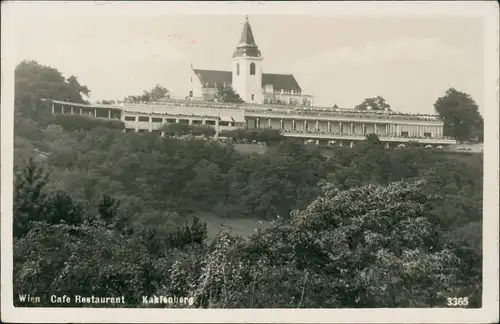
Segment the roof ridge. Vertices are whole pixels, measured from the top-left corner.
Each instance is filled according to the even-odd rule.
[[[292,91],[297,91],[302,92],[302,89],[299,84],[297,80],[293,74],[262,73],[262,87],[268,84],[272,84],[275,90],[279,90]],[[195,72],[203,85],[207,85],[212,87],[216,84],[232,84],[232,71],[212,70],[196,69]]]

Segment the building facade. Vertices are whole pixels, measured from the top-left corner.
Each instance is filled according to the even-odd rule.
[[[80,104],[63,101],[47,100],[51,105],[53,114],[74,114],[98,118],[123,120],[126,131],[137,132],[160,132],[160,127],[166,123],[183,123],[193,125],[209,125],[215,127],[218,135],[221,131],[240,128],[255,129],[277,129],[286,137],[321,143],[334,143],[340,146],[352,146],[358,141],[364,140],[368,134],[376,134],[387,146],[404,144],[411,141],[427,145],[443,145],[456,144],[455,139],[443,137],[443,122],[437,115],[407,114],[389,111],[360,111],[352,109],[324,108],[314,106],[313,97],[302,93],[302,89],[292,74],[271,74],[263,73],[263,56],[256,44],[248,18],[246,18],[238,45],[232,54],[231,71],[204,70],[191,68],[191,88],[188,98],[180,100],[166,98],[163,102],[137,104],[125,103],[112,105],[96,104]],[[225,104],[214,101],[214,96],[219,86],[232,87],[246,103],[240,104]]]
[[[313,96],[304,94],[293,74],[277,74],[263,73],[263,65],[264,57],[256,44],[250,24],[246,16],[241,35],[240,40],[232,56],[231,63],[231,71],[226,71],[195,69],[191,66],[190,85],[189,97],[199,100],[209,101],[213,101],[218,87],[232,87],[246,103],[312,106],[314,102]]]
[[[105,119],[119,119],[125,123],[125,131],[136,132],[157,132],[164,123],[183,123],[193,125],[209,125],[214,127],[218,132],[240,128],[255,129],[277,129],[286,137],[314,141],[319,144],[333,141],[340,146],[353,146],[358,141],[364,140],[368,134],[376,134],[387,146],[403,144],[411,141],[426,145],[445,145],[456,144],[456,140],[443,136],[443,122],[436,115],[406,114],[393,112],[367,111],[356,111],[351,109],[313,108],[285,108],[281,105],[249,104],[224,104],[202,101],[169,99],[163,102],[144,104],[131,104],[125,103],[118,105],[81,104],[62,101],[49,100],[53,114],[73,114]]]

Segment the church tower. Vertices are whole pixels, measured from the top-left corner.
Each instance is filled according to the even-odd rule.
[[[260,51],[256,45],[250,24],[248,20],[248,16],[246,16],[245,21],[238,46],[234,52],[232,58],[232,87],[240,96],[245,102],[254,103],[263,103],[262,82],[262,64],[263,58]]]

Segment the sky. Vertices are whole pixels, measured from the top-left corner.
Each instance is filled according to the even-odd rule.
[[[483,111],[484,103],[484,46],[483,21],[479,18],[463,16],[412,15],[330,15],[322,13],[295,15],[261,12],[248,14],[256,42],[264,57],[263,68],[264,73],[294,74],[304,93],[315,95],[316,106],[334,106],[352,108],[368,97],[381,96],[398,112],[433,113],[433,103],[451,87],[470,94]],[[91,100],[122,100],[125,96],[139,94],[159,84],[169,89],[173,96],[187,96],[189,89],[190,65],[200,69],[230,70],[231,55],[239,40],[245,15],[242,11],[232,14],[189,14],[147,11],[135,14],[109,10],[110,5],[90,5],[88,10],[76,10],[63,1],[58,10],[37,11],[34,5],[31,10],[17,11],[9,30],[12,35],[12,53],[17,61],[28,59],[56,68],[66,76],[74,75],[91,90]],[[108,7],[105,15],[102,7]]]

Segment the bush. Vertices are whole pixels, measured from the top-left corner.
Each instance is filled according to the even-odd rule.
[[[177,228],[172,234],[169,239],[169,246],[172,247],[180,248],[186,245],[193,244],[203,245],[207,237],[207,227],[206,223],[201,222],[199,218],[195,217],[190,225],[187,221],[183,227]]]
[[[228,137],[237,140],[244,140],[252,142],[253,141],[263,142],[270,143],[277,143],[283,141],[284,137],[279,130],[273,129],[235,129],[237,130],[225,131],[221,131],[220,136],[224,137]]]
[[[207,125],[192,125],[191,130],[192,135],[197,136],[213,137],[216,133],[216,131],[214,127]]]
[[[54,119],[54,123],[61,126],[65,131],[89,130],[97,128],[107,128],[121,130],[125,128],[123,121],[119,120],[102,120],[90,117],[85,116],[71,115],[56,115]]]
[[[160,129],[163,133],[164,131],[166,135],[173,136],[179,136],[192,134],[191,133],[192,128],[191,125],[179,123],[168,123],[163,125],[162,125]]]

